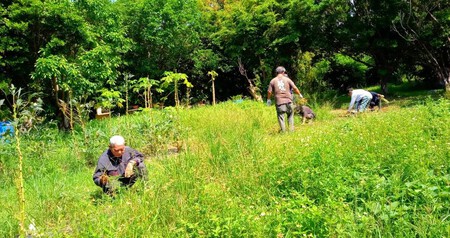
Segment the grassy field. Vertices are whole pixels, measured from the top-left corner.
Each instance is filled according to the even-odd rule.
[[[170,108],[91,122],[73,132],[61,132],[51,123],[21,138],[24,160],[26,212],[26,224],[32,237],[450,237],[450,102],[428,91],[405,95],[399,90],[397,96],[390,96],[391,103],[378,112],[365,113],[356,117],[343,117],[349,98],[344,97],[325,102],[309,101],[318,117],[313,124],[300,125],[300,118],[296,118],[296,132],[279,134],[275,109],[264,104],[246,100],[237,103],[229,101],[217,105],[178,110]],[[141,181],[113,198],[102,194],[101,189],[92,182],[92,174],[98,157],[107,147],[108,138],[115,133],[123,135],[129,145],[145,153],[149,176],[148,181]],[[0,200],[0,237],[14,237],[18,235],[19,200],[17,193],[17,155],[13,140],[10,144],[2,142],[0,153]],[[174,148],[181,149],[174,153]]]

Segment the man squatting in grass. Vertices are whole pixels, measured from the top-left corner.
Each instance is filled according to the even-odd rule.
[[[297,88],[292,80],[285,76],[286,71],[284,67],[280,66],[276,68],[277,76],[271,80],[268,89],[267,101],[267,105],[271,105],[271,99],[272,93],[274,94],[278,121],[281,131],[284,132],[286,131],[285,124],[285,113],[288,117],[288,123],[290,131],[294,131],[294,112],[291,89],[298,94],[300,98],[303,98],[298,88]]]
[[[131,187],[136,182],[137,178],[146,176],[146,168],[144,162],[144,155],[138,151],[125,145],[124,137],[117,135],[110,137],[109,147],[99,158],[97,166],[93,175],[94,183],[102,188],[105,193],[113,193],[115,188],[109,176],[116,176],[121,186]],[[135,169],[137,170],[135,174]]]
[[[366,109],[369,103],[372,99],[372,94],[368,91],[361,89],[357,89],[349,88],[348,91],[348,95],[351,96],[351,100],[348,108],[347,113],[351,113],[353,106],[355,106],[356,112],[364,112]]]

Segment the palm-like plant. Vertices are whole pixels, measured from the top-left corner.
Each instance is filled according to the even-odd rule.
[[[212,86],[212,91],[213,105],[215,105],[215,83],[214,85],[215,79],[218,75],[219,74],[215,71],[213,70],[207,73],[208,76],[211,76]]]

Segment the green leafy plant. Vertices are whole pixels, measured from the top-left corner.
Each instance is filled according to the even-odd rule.
[[[149,108],[153,107],[153,99],[152,88],[155,86],[159,86],[160,82],[156,80],[152,79],[149,79],[148,77],[144,77],[134,82],[134,83],[132,87],[133,88],[133,92],[137,93],[141,96],[143,96],[145,108]],[[164,91],[162,88],[158,87],[155,90],[156,92],[161,93]],[[141,93],[142,91],[143,95],[139,93]]]
[[[21,88],[17,88],[13,85],[10,85],[9,91],[3,91],[6,96],[11,95],[12,99],[11,103],[12,109],[12,123],[14,131],[15,146],[18,158],[18,172],[16,176],[18,194],[19,196],[19,233],[23,238],[26,234],[26,228],[25,221],[26,217],[25,204],[26,202],[25,197],[24,178],[23,174],[24,174],[23,168],[24,160],[21,147],[21,138],[20,133],[25,130],[28,131],[31,127],[37,116],[42,110],[42,101],[37,94],[29,94],[23,93]]]
[[[211,77],[212,85],[212,91],[213,105],[217,104],[216,103],[215,96],[215,79],[218,75],[218,73],[216,71],[212,70],[213,71],[208,71],[207,75]]]
[[[122,98],[122,93],[119,91],[111,89],[101,88],[103,89],[99,90],[100,96],[97,97],[97,102],[96,106],[99,107],[105,108],[106,110],[110,110],[115,107],[118,106],[116,107],[122,108],[125,101],[126,100]]]
[[[180,80],[187,88],[191,88],[194,86],[188,81],[188,77],[186,74],[180,73],[176,73],[168,71],[167,71],[163,74],[166,76],[161,79],[163,88],[167,88],[168,86],[173,84],[174,88],[174,94],[175,106],[178,107],[180,106],[179,93],[178,85]]]

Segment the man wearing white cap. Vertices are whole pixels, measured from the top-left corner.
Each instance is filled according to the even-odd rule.
[[[144,162],[144,155],[138,151],[125,145],[124,137],[117,135],[110,137],[109,147],[100,157],[93,176],[94,183],[102,188],[105,193],[112,193],[115,188],[112,181],[114,177],[119,181],[121,186],[131,187],[136,182],[137,178],[146,176],[146,168]]]

